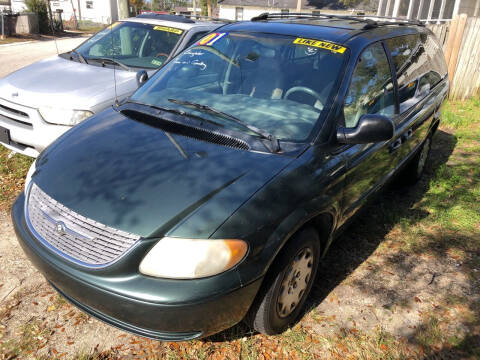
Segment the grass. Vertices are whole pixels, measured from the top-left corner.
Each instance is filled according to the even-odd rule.
[[[267,336],[251,333],[245,326],[240,325],[207,339],[180,343],[165,343],[139,339],[134,354],[154,359],[310,359],[319,358],[342,359],[409,359],[424,358],[473,359],[480,357],[480,98],[461,102],[448,102],[443,109],[441,126],[434,139],[431,161],[423,180],[414,187],[388,190],[379,199],[368,206],[364,216],[355,221],[346,234],[334,244],[322,268],[323,282],[315,286],[308,312],[301,322],[281,335]],[[350,317],[347,325],[338,321],[334,316],[317,311],[318,304],[333,301],[333,293],[341,285],[364,291],[351,296],[384,297],[393,301],[375,309],[375,314],[385,311],[393,317],[402,312],[419,309],[417,326],[408,329],[409,336],[401,336],[387,329],[382,322],[367,330],[361,330]],[[0,151],[0,207],[7,209],[23,186],[23,178],[32,160],[18,155],[8,159],[8,152],[3,147]],[[384,294],[383,285],[397,273],[409,274],[410,268],[423,263],[434,268],[425,270],[436,271],[434,266],[450,270],[431,275],[432,280],[426,279],[421,288],[428,288],[431,282],[448,280],[451,284],[451,290],[417,296],[412,284],[405,283],[400,276],[393,288],[396,292]],[[24,356],[39,344],[36,337],[42,329],[37,324],[23,329],[19,339],[2,344],[2,352]],[[111,359],[122,357],[112,350],[111,352],[78,354],[72,357],[79,359]]]
[[[30,35],[18,35],[6,37],[3,39],[2,40],[0,35],[0,45],[9,44],[20,42],[23,42],[30,41],[38,39],[39,36],[34,34]]]
[[[31,164],[34,159],[18,154],[13,155],[11,151],[0,145],[0,210],[7,210],[12,204],[16,196],[23,190],[25,177]]]

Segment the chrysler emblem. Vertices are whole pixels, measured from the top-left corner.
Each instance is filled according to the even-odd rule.
[[[66,234],[66,227],[64,223],[62,222],[57,222],[55,225],[55,229],[56,233],[60,236],[62,236]]]
[[[18,92],[15,92],[10,95],[13,97],[18,97],[19,93],[18,95]]]
[[[67,226],[63,221],[55,219],[46,212],[40,209],[41,212],[47,221],[49,221],[53,226],[53,231],[59,236],[69,235],[82,240],[85,241],[93,241],[95,238],[89,235],[79,233],[71,228],[67,227]]]

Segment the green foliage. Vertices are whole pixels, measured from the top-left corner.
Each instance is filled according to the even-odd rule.
[[[49,33],[49,25],[48,10],[46,2],[42,0],[25,0],[25,4],[28,10],[28,11],[36,13],[38,15],[39,23],[39,29],[40,33],[45,33],[43,34]]]

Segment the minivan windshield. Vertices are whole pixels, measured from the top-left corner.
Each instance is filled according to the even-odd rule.
[[[347,54],[345,47],[319,40],[272,34],[238,32],[209,34],[168,63],[144,85],[132,95],[132,101],[159,107],[179,110],[214,121],[227,128],[248,133],[255,136],[255,132],[248,130],[247,124],[270,134],[283,141],[301,142],[307,139],[315,126],[324,116],[322,110],[326,108]],[[233,118],[240,121],[229,121]]]
[[[173,27],[139,23],[138,22],[117,22],[100,31],[78,47],[75,51],[79,54],[89,63],[93,63],[98,60],[105,59],[113,60],[129,67],[136,67],[140,68],[153,69],[157,68],[163,64],[179,40],[184,30]]]

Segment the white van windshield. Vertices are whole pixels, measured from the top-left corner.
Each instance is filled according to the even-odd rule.
[[[157,68],[164,63],[179,40],[184,30],[173,27],[139,23],[133,22],[116,22],[93,36],[77,48],[75,51],[83,56],[86,61],[100,59],[110,59],[130,67],[152,69]]]
[[[328,101],[340,72],[346,56],[346,48],[338,45],[318,40],[271,34],[237,32],[239,33],[211,33],[175,58],[157,73],[132,96],[132,100],[146,104],[180,110],[219,122],[226,127],[241,131],[248,131],[245,126],[241,126],[218,113],[228,114],[247,124],[266,131],[280,140],[289,141],[301,141],[306,139],[323,114],[322,110],[328,106]]]

